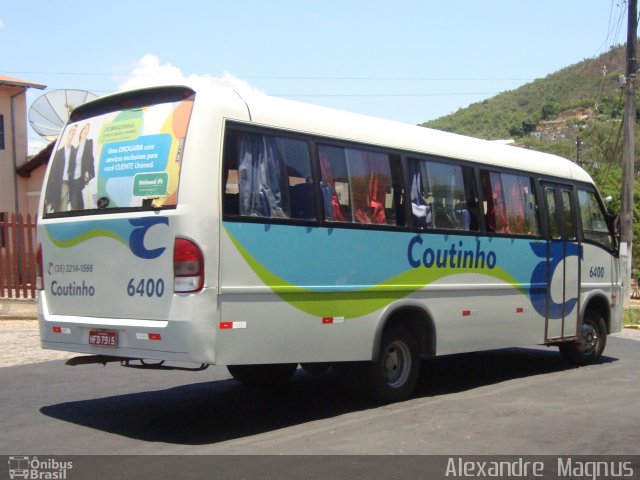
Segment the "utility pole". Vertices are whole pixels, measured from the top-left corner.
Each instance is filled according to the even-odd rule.
[[[576,140],[576,163],[581,166],[582,166],[582,148],[583,142],[581,137],[577,135]]]
[[[624,286],[623,291],[623,305],[628,308],[630,301],[630,280],[632,261],[633,221],[633,198],[634,176],[636,108],[635,98],[637,65],[636,56],[637,32],[637,0],[629,0],[628,17],[626,72],[626,82],[624,87],[623,148],[622,171],[621,207],[620,222],[621,262]]]

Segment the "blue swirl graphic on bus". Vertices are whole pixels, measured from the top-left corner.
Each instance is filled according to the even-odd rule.
[[[129,245],[132,252],[133,253],[140,258],[147,259],[154,259],[159,257],[165,251],[166,247],[161,247],[153,249],[147,249],[144,244],[144,238],[149,229],[155,225],[162,224],[168,225],[170,220],[166,217],[145,217],[147,218],[134,219],[128,220],[132,225],[136,227],[131,233],[129,239]]]
[[[549,282],[553,277],[554,273],[560,262],[572,256],[578,256],[582,259],[582,246],[573,243],[551,242],[549,244],[543,243],[531,243],[530,246],[536,256],[542,259],[536,266],[532,272],[531,281],[530,296],[532,304],[537,313],[543,316],[546,316],[547,294],[546,288],[539,288],[538,285],[546,285],[547,281],[547,265],[549,269]],[[577,303],[577,297],[567,299],[562,303],[556,303],[550,296],[548,302],[549,302],[548,313],[550,319],[560,319],[570,313],[575,307]],[[548,254],[549,260],[547,264],[547,256]]]
[[[129,247],[133,254],[142,259],[155,259],[162,255],[167,247],[161,247],[149,249],[145,246],[145,238],[151,227],[158,225],[169,225],[169,217],[146,217],[146,218],[119,220],[104,220],[46,225],[45,229],[49,238],[58,248],[70,248],[95,238],[103,237],[115,240]]]

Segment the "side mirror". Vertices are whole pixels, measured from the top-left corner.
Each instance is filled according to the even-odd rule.
[[[612,240],[617,251],[620,246],[620,214],[606,213],[605,218],[608,228],[612,235]]]
[[[617,236],[619,233],[620,221],[620,217],[619,213],[611,213],[607,212],[606,214],[605,212],[605,219],[610,231],[615,233]]]

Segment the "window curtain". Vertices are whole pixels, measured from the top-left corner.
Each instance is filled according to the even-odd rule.
[[[485,175],[485,197],[487,201],[487,225],[490,231],[501,233],[508,233],[509,229],[504,196],[501,180],[501,174],[490,172]]]
[[[421,162],[417,161],[409,161],[408,164],[409,175],[411,184],[410,189],[412,208],[412,212],[414,219],[414,223],[416,227],[427,227],[431,220],[431,212],[429,206],[425,200],[424,184],[421,166]]]
[[[240,215],[288,218],[289,202],[286,178],[286,167],[281,149],[277,138],[267,136],[246,134],[240,138],[239,163]]]
[[[322,146],[319,150],[319,156],[322,178],[321,188],[323,197],[323,201],[326,219],[332,221],[339,221],[343,222],[347,220],[338,198],[335,187],[335,181],[333,178],[331,170],[330,161]]]
[[[511,233],[527,233],[525,227],[525,215],[527,198],[525,193],[527,188],[526,179],[522,177],[515,177],[511,183],[510,190],[509,213],[509,225]]]
[[[385,202],[390,178],[388,156],[377,153],[348,149],[347,154],[349,169],[349,174],[352,188],[354,215],[355,219],[360,223],[386,224]]]

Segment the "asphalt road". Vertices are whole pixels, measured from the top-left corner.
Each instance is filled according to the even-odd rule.
[[[602,363],[588,367],[568,369],[555,348],[510,349],[442,357],[425,361],[417,391],[408,401],[383,407],[345,394],[344,385],[333,375],[313,377],[299,370],[291,382],[279,388],[263,389],[248,388],[231,379],[223,366],[196,373],[133,370],[115,364],[68,367],[59,361],[0,368],[0,455],[141,454],[183,455],[189,454],[300,455],[416,454],[421,455],[551,455],[640,454],[640,341],[610,336]]]

